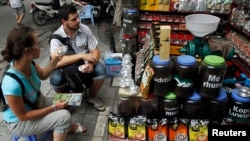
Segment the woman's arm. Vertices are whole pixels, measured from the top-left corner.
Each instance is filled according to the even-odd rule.
[[[38,75],[41,80],[43,80],[47,79],[56,67],[58,62],[62,59],[62,56],[61,56],[56,53],[52,53],[51,55],[51,59],[47,66],[46,66],[43,68],[42,68],[38,65],[36,63],[35,67],[37,71]]]
[[[56,110],[57,109],[62,109],[66,107],[67,106],[67,102],[61,101],[59,101],[53,105],[43,108],[35,110],[27,111],[25,108],[24,102],[22,97],[18,96],[11,95],[7,95],[6,98],[6,99],[8,102],[9,108],[13,109],[12,110],[18,118],[19,120],[23,121],[32,120],[37,118],[42,117]]]

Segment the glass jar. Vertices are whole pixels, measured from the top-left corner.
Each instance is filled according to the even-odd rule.
[[[135,36],[133,37],[125,35],[124,35],[122,39],[122,45],[121,43],[122,49],[122,56],[126,55],[124,54],[129,54],[133,57],[135,57],[137,50],[137,38]]]
[[[197,92],[201,94],[203,97],[210,98],[212,99],[217,97],[219,93],[222,86],[224,77],[227,69],[227,65],[224,58],[216,55],[208,55],[202,60],[198,74],[197,81]]]
[[[182,55],[177,57],[175,63],[174,67],[175,69],[175,73],[173,79],[175,83],[174,92],[177,96],[183,97],[187,97],[193,93],[194,91],[194,79],[197,74],[198,67],[198,63],[196,61],[195,57],[194,57],[190,55]]]
[[[126,9],[125,11],[124,9],[123,20],[123,34],[130,36],[135,36],[139,33],[137,33],[138,29],[138,21],[139,23],[138,16],[138,10],[136,9]]]
[[[150,66],[153,68],[154,72],[155,72],[151,82],[150,92],[151,90],[153,94],[157,96],[164,96],[169,92],[171,91],[171,83],[173,76],[173,62],[170,57],[170,59],[162,60],[160,60],[160,55],[155,55],[151,61],[150,62]]]

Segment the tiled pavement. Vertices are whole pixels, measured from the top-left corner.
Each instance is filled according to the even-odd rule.
[[[72,122],[77,122],[81,123],[85,125],[87,129],[87,133],[78,134],[74,134],[68,135],[66,141],[108,141],[107,134],[107,121],[108,115],[111,111],[116,112],[117,99],[118,87],[111,87],[112,80],[111,78],[107,78],[103,86],[97,96],[103,101],[104,101],[107,107],[104,112],[100,112],[96,110],[91,106],[86,103],[86,101],[82,102],[81,106],[77,107],[75,112],[72,115]],[[34,30],[39,34],[39,38],[42,42],[43,48],[42,47],[40,58],[36,61],[39,65],[44,66],[48,63],[49,54],[48,36],[53,32],[39,29]],[[0,141],[11,141],[11,134],[6,127],[2,121],[2,114],[0,111]],[[41,90],[43,94],[52,99],[55,93],[50,86],[49,79],[42,81],[42,86]],[[99,47],[102,53],[110,49],[108,45],[103,43],[99,38],[98,33],[98,28],[95,24],[95,26],[88,24],[91,29],[98,39],[99,41]],[[0,72],[3,71],[0,68]],[[2,68],[3,64],[1,63]],[[1,77],[2,73],[0,73]],[[115,45],[118,46],[120,45]]]

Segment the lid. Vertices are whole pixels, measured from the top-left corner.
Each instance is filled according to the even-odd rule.
[[[116,64],[121,64],[122,62],[123,61],[113,58],[107,58],[109,59],[105,59],[105,64],[112,64],[110,65],[115,64],[118,65]]]
[[[200,101],[201,99],[201,97],[196,91],[192,93],[188,98],[189,100],[196,101]]]
[[[248,103],[250,102],[250,97],[242,97],[239,93],[239,89],[235,88],[237,89],[233,89],[232,92],[231,97],[235,100],[239,102]]]
[[[225,59],[222,57],[215,55],[207,55],[206,57],[205,55],[204,61],[206,64],[214,66],[223,66],[225,62]]]
[[[136,13],[137,11],[137,9],[128,9],[127,8],[126,13]]]
[[[182,65],[189,66],[195,65],[196,61],[195,57],[194,57],[190,55],[182,55],[177,57],[177,62]]]
[[[153,58],[153,62],[158,65],[168,65],[170,63],[170,59],[164,60],[160,60],[160,55],[155,55]]]
[[[164,98],[168,100],[173,100],[177,99],[177,96],[172,92],[167,93],[164,97]]]
[[[223,89],[221,89],[218,95],[214,100],[218,101],[222,101],[226,99],[227,98],[227,94],[225,90]]]
[[[239,91],[239,95],[242,97],[250,97],[250,88],[246,86],[241,86]]]

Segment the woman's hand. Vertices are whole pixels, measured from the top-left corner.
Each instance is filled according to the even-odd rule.
[[[58,62],[64,57],[56,52],[53,53],[51,53],[51,61],[53,62],[54,61]]]
[[[56,109],[62,109],[68,106],[68,103],[65,101],[60,100],[55,103]]]

